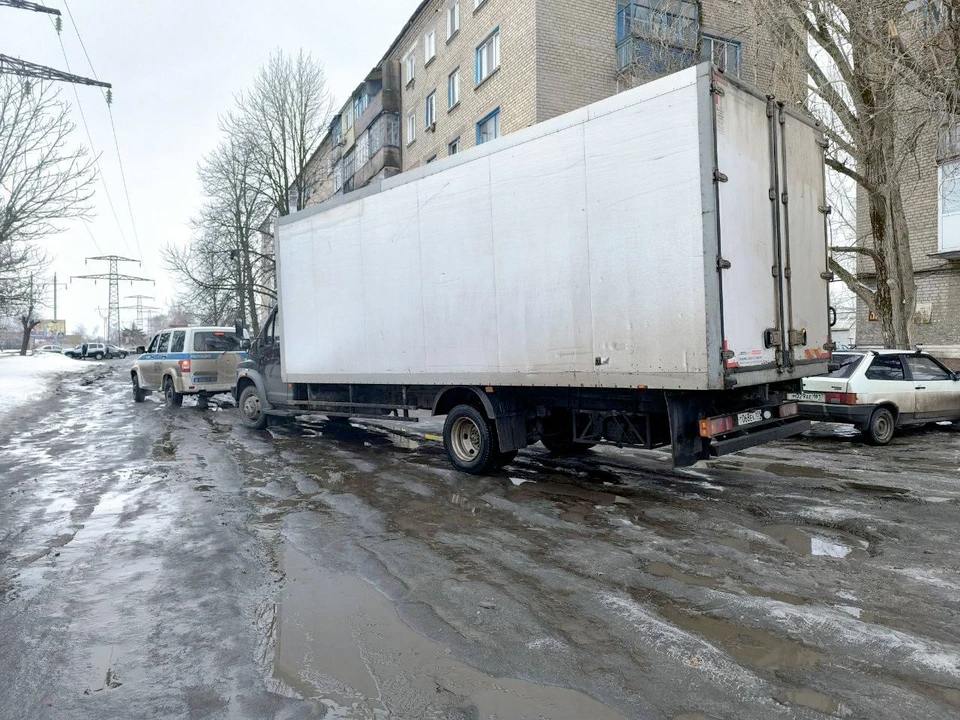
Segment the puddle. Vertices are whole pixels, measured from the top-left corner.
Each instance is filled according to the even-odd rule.
[[[784,690],[775,694],[774,699],[778,702],[785,705],[797,705],[814,710],[827,715],[835,715],[840,713],[842,706],[840,702],[829,696],[811,689],[796,689]]]
[[[862,559],[867,557],[868,542],[860,540],[848,540],[812,532],[798,526],[790,525],[774,525],[764,529],[765,533],[799,555],[840,559]]]
[[[371,720],[387,717],[435,717],[521,720],[548,718],[555,720],[623,720],[621,715],[578,691],[488,675],[453,658],[449,649],[415,632],[402,622],[391,600],[358,576],[319,569],[305,554],[288,545],[284,549],[285,586],[270,626],[273,650],[272,683],[277,692],[300,695],[326,707],[326,717]]]
[[[770,463],[763,468],[765,471],[780,477],[791,478],[832,479],[843,479],[843,476],[831,472],[824,469],[798,464],[793,465],[784,463]]]

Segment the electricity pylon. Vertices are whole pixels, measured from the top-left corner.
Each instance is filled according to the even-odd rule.
[[[0,75],[8,74],[26,78],[33,78],[43,80],[50,80],[102,87],[108,90],[108,105],[111,99],[110,91],[113,85],[106,82],[77,75],[9,56],[0,54]],[[61,14],[58,9],[23,0],[0,0],[0,7],[8,7],[48,14],[56,16],[56,27],[59,34],[61,26]]]
[[[89,275],[71,276],[71,281],[75,279],[107,280],[109,284],[109,295],[107,319],[107,341],[120,345],[119,294],[119,281],[130,281],[131,285],[135,282],[154,282],[152,279],[118,273],[118,263],[123,262],[135,262],[141,264],[139,260],[113,255],[87,258],[85,262],[92,261],[104,261],[109,263],[109,269],[107,273]]]
[[[155,311],[160,308],[143,304],[143,300],[153,300],[153,296],[138,295],[126,296],[126,299],[135,301],[135,305],[131,306],[123,306],[119,310],[136,310],[136,320],[137,326],[141,332],[146,332],[146,328],[144,324],[144,311]]]

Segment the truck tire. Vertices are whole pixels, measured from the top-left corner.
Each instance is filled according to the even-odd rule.
[[[888,445],[893,438],[896,426],[896,421],[894,416],[890,409],[882,407],[875,410],[863,432],[868,443],[872,445],[883,446]]]
[[[143,403],[145,399],[146,393],[140,386],[138,378],[136,374],[131,375],[133,399],[135,403]]]
[[[171,378],[168,375],[164,380],[164,397],[167,407],[173,409],[181,407],[183,402],[183,395],[175,390],[175,387]]]
[[[268,422],[268,416],[263,411],[262,405],[257,388],[253,385],[247,385],[241,392],[238,401],[238,407],[240,411],[242,422],[248,427],[259,430],[265,429]]]
[[[444,426],[443,435],[446,452],[453,466],[460,471],[475,475],[482,475],[496,469],[499,455],[497,437],[495,431],[485,416],[474,407],[466,405],[458,405],[448,413]]]

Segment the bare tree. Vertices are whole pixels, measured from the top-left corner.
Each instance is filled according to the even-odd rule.
[[[96,174],[94,161],[83,148],[71,146],[70,139],[75,127],[69,118],[69,108],[61,99],[53,85],[46,83],[29,84],[13,76],[0,76],[0,245],[13,241],[34,241],[59,231],[63,220],[88,216]]]
[[[46,257],[34,247],[19,243],[7,243],[0,246],[0,267],[6,267],[5,272],[16,271],[9,274],[0,275],[0,310],[4,316],[16,321],[21,331],[21,341],[20,354],[25,356],[29,348],[33,331],[42,321],[42,310],[47,307],[48,285],[42,274],[48,264]]]
[[[302,50],[293,58],[280,51],[275,52],[257,74],[252,90],[238,96],[236,113],[228,117],[223,129],[230,135],[245,138],[253,150],[252,158],[263,183],[262,190],[278,214],[282,216],[304,208],[309,187],[303,171],[312,153],[322,138],[330,122],[333,105],[322,64]]]
[[[831,145],[827,158],[829,169],[855,183],[870,231],[849,245],[835,245],[832,269],[879,318],[885,346],[909,348],[916,295],[909,229],[904,208],[904,174],[916,159],[921,140],[957,108],[957,52],[960,24],[955,0],[937,0],[937,6],[946,9],[936,33],[919,26],[916,15],[906,14],[903,0],[759,0],[761,16],[779,35],[784,47],[794,48],[808,80],[804,107],[822,122]],[[836,255],[857,255],[859,272],[853,270]]]

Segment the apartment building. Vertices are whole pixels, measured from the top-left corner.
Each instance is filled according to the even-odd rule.
[[[751,0],[591,0],[424,0],[388,51],[383,64],[400,68],[402,120],[402,170],[407,170],[594,102],[649,79],[696,63],[700,59],[712,59],[721,69],[771,88],[783,86],[784,70],[776,65],[782,53],[773,52],[773,40],[762,37],[759,23],[749,21]]]
[[[423,0],[380,61],[333,118],[328,133],[306,166],[308,206],[479,144],[583,106],[653,78],[709,58],[724,70],[782,94],[795,92],[802,82],[779,66],[781,55],[752,18],[752,0],[591,0]]]

